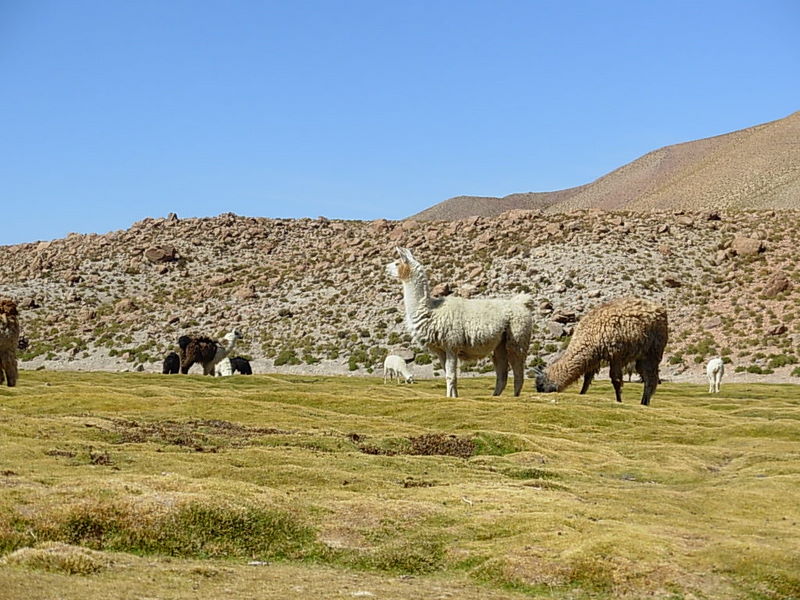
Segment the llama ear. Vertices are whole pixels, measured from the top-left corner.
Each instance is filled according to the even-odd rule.
[[[410,250],[406,248],[398,247],[396,249],[400,255],[403,260],[410,263],[412,262],[416,262]]]

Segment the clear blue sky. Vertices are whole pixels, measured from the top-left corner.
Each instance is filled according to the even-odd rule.
[[[660,146],[728,132],[786,116],[800,109],[800,2],[796,0],[709,1],[361,0],[209,1],[199,0],[0,0],[0,244],[52,239],[69,234],[122,230],[141,218],[176,212],[180,217],[211,216],[226,212],[265,217],[403,218],[454,195],[503,195],[515,192],[555,190],[584,184]]]

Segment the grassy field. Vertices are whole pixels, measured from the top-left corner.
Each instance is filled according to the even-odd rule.
[[[537,395],[527,386],[521,398],[488,396],[494,384],[488,377],[461,380],[462,399],[445,399],[443,381],[427,381],[411,386],[383,385],[378,378],[266,376],[219,378],[138,374],[23,372],[17,388],[0,388],[0,598],[74,599],[145,598],[625,598],[800,599],[800,386],[787,385],[723,385],[721,395],[710,397],[703,386],[664,384],[648,408],[638,405],[639,385],[627,384],[624,405],[616,404],[608,382],[597,382],[587,394]]]

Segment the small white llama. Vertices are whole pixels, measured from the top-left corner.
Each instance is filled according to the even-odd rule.
[[[384,362],[384,384],[387,382],[387,376],[390,381],[396,377],[399,384],[401,381],[401,375],[406,383],[414,383],[414,378],[406,363],[405,359],[397,355],[388,355]]]
[[[724,363],[722,358],[717,357],[710,360],[707,365],[706,371],[709,383],[709,393],[719,393],[721,380],[724,374]]]

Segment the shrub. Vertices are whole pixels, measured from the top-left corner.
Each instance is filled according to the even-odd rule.
[[[274,366],[280,366],[288,364],[291,365],[296,365],[301,363],[294,350],[290,349],[283,349],[274,360]]]
[[[421,365],[427,365],[432,363],[432,358],[429,354],[425,353],[421,353],[416,355],[415,360],[416,364]]]

